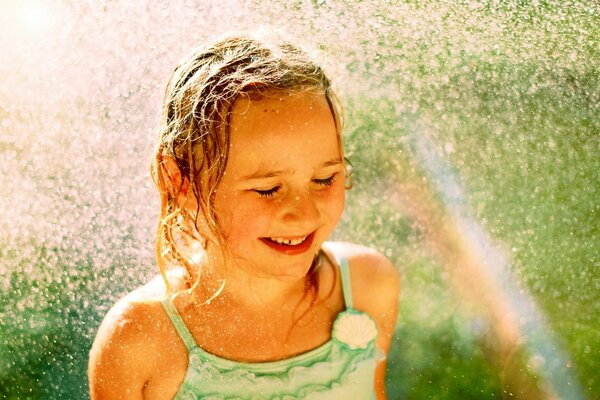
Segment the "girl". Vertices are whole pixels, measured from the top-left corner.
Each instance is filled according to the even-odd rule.
[[[166,91],[162,129],[152,171],[162,201],[156,248],[161,277],[130,293],[112,308],[100,327],[90,353],[89,376],[91,399],[385,399],[385,361],[395,324],[399,286],[396,270],[380,253],[355,244],[326,242],[343,212],[345,190],[352,186],[342,149],[339,110],[327,76],[303,52],[287,42],[275,45],[244,37],[232,37],[192,53],[174,71]]]

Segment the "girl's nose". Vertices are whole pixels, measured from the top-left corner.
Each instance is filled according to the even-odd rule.
[[[284,209],[283,219],[286,224],[295,224],[305,229],[314,229],[320,218],[320,212],[315,199],[309,192],[297,192],[290,195],[286,202]]]

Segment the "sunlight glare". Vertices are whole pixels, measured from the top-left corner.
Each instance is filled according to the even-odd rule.
[[[0,2],[0,13],[2,16],[2,30],[14,39],[24,38],[30,36],[36,36],[45,32],[52,26],[56,16],[52,9],[50,2],[38,0],[14,1],[4,1]]]

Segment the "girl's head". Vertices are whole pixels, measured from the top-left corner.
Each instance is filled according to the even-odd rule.
[[[230,203],[236,191],[217,190],[228,172],[227,183],[239,184],[244,171],[229,171],[236,164],[228,161],[231,154],[243,154],[264,146],[237,138],[234,131],[249,135],[248,129],[234,129],[247,122],[245,118],[268,121],[282,111],[281,104],[302,108],[289,116],[305,115],[307,122],[301,124],[308,126],[314,108],[322,121],[324,108],[329,116],[328,127],[333,133],[338,155],[324,161],[329,163],[326,169],[309,166],[315,175],[310,182],[325,186],[330,177],[343,170],[338,179],[343,187],[343,172],[345,167],[341,145],[339,109],[330,82],[321,69],[304,52],[286,41],[274,44],[246,37],[229,37],[209,47],[193,51],[174,71],[167,86],[158,148],[152,166],[153,177],[161,195],[161,217],[157,242],[158,262],[164,274],[168,259],[190,268],[192,264],[176,244],[175,229],[191,232],[205,243],[213,243],[224,249],[231,247],[230,226],[244,221],[231,221],[232,214],[218,207],[219,199]],[[267,178],[275,172],[270,170],[262,174],[263,180],[254,180],[249,187],[238,192],[250,193],[263,201],[276,201],[275,196],[283,196],[284,188],[274,180]],[[259,173],[272,148],[259,153],[255,170],[245,173]],[[302,134],[298,121],[294,121],[297,127],[290,131],[289,135]],[[254,108],[259,104],[264,113],[264,118],[258,118]],[[265,234],[282,234],[286,232],[265,232]],[[195,200],[182,203],[182,198]],[[303,142],[312,140],[309,134]],[[313,138],[318,141],[323,139],[317,135]],[[312,163],[320,162],[318,156]],[[303,167],[297,163],[292,168]],[[254,146],[245,149],[238,146]],[[289,150],[282,145],[283,152]],[[294,198],[301,198],[298,192]],[[290,188],[289,193],[298,188]]]

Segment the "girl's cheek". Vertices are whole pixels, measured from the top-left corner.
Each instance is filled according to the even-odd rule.
[[[328,214],[332,216],[341,216],[344,208],[345,202],[345,188],[343,182],[340,183],[336,182],[330,187],[322,193],[322,198],[323,206],[328,210]]]
[[[342,180],[337,180],[331,188],[332,196],[335,200],[344,202],[345,200],[345,195],[346,191],[345,184]]]
[[[262,199],[252,199],[252,201],[242,201],[238,204],[234,205],[238,211],[238,215],[239,223],[252,225],[256,227],[260,227],[267,224],[277,212],[278,206],[279,206],[278,202],[272,201],[266,201]]]

